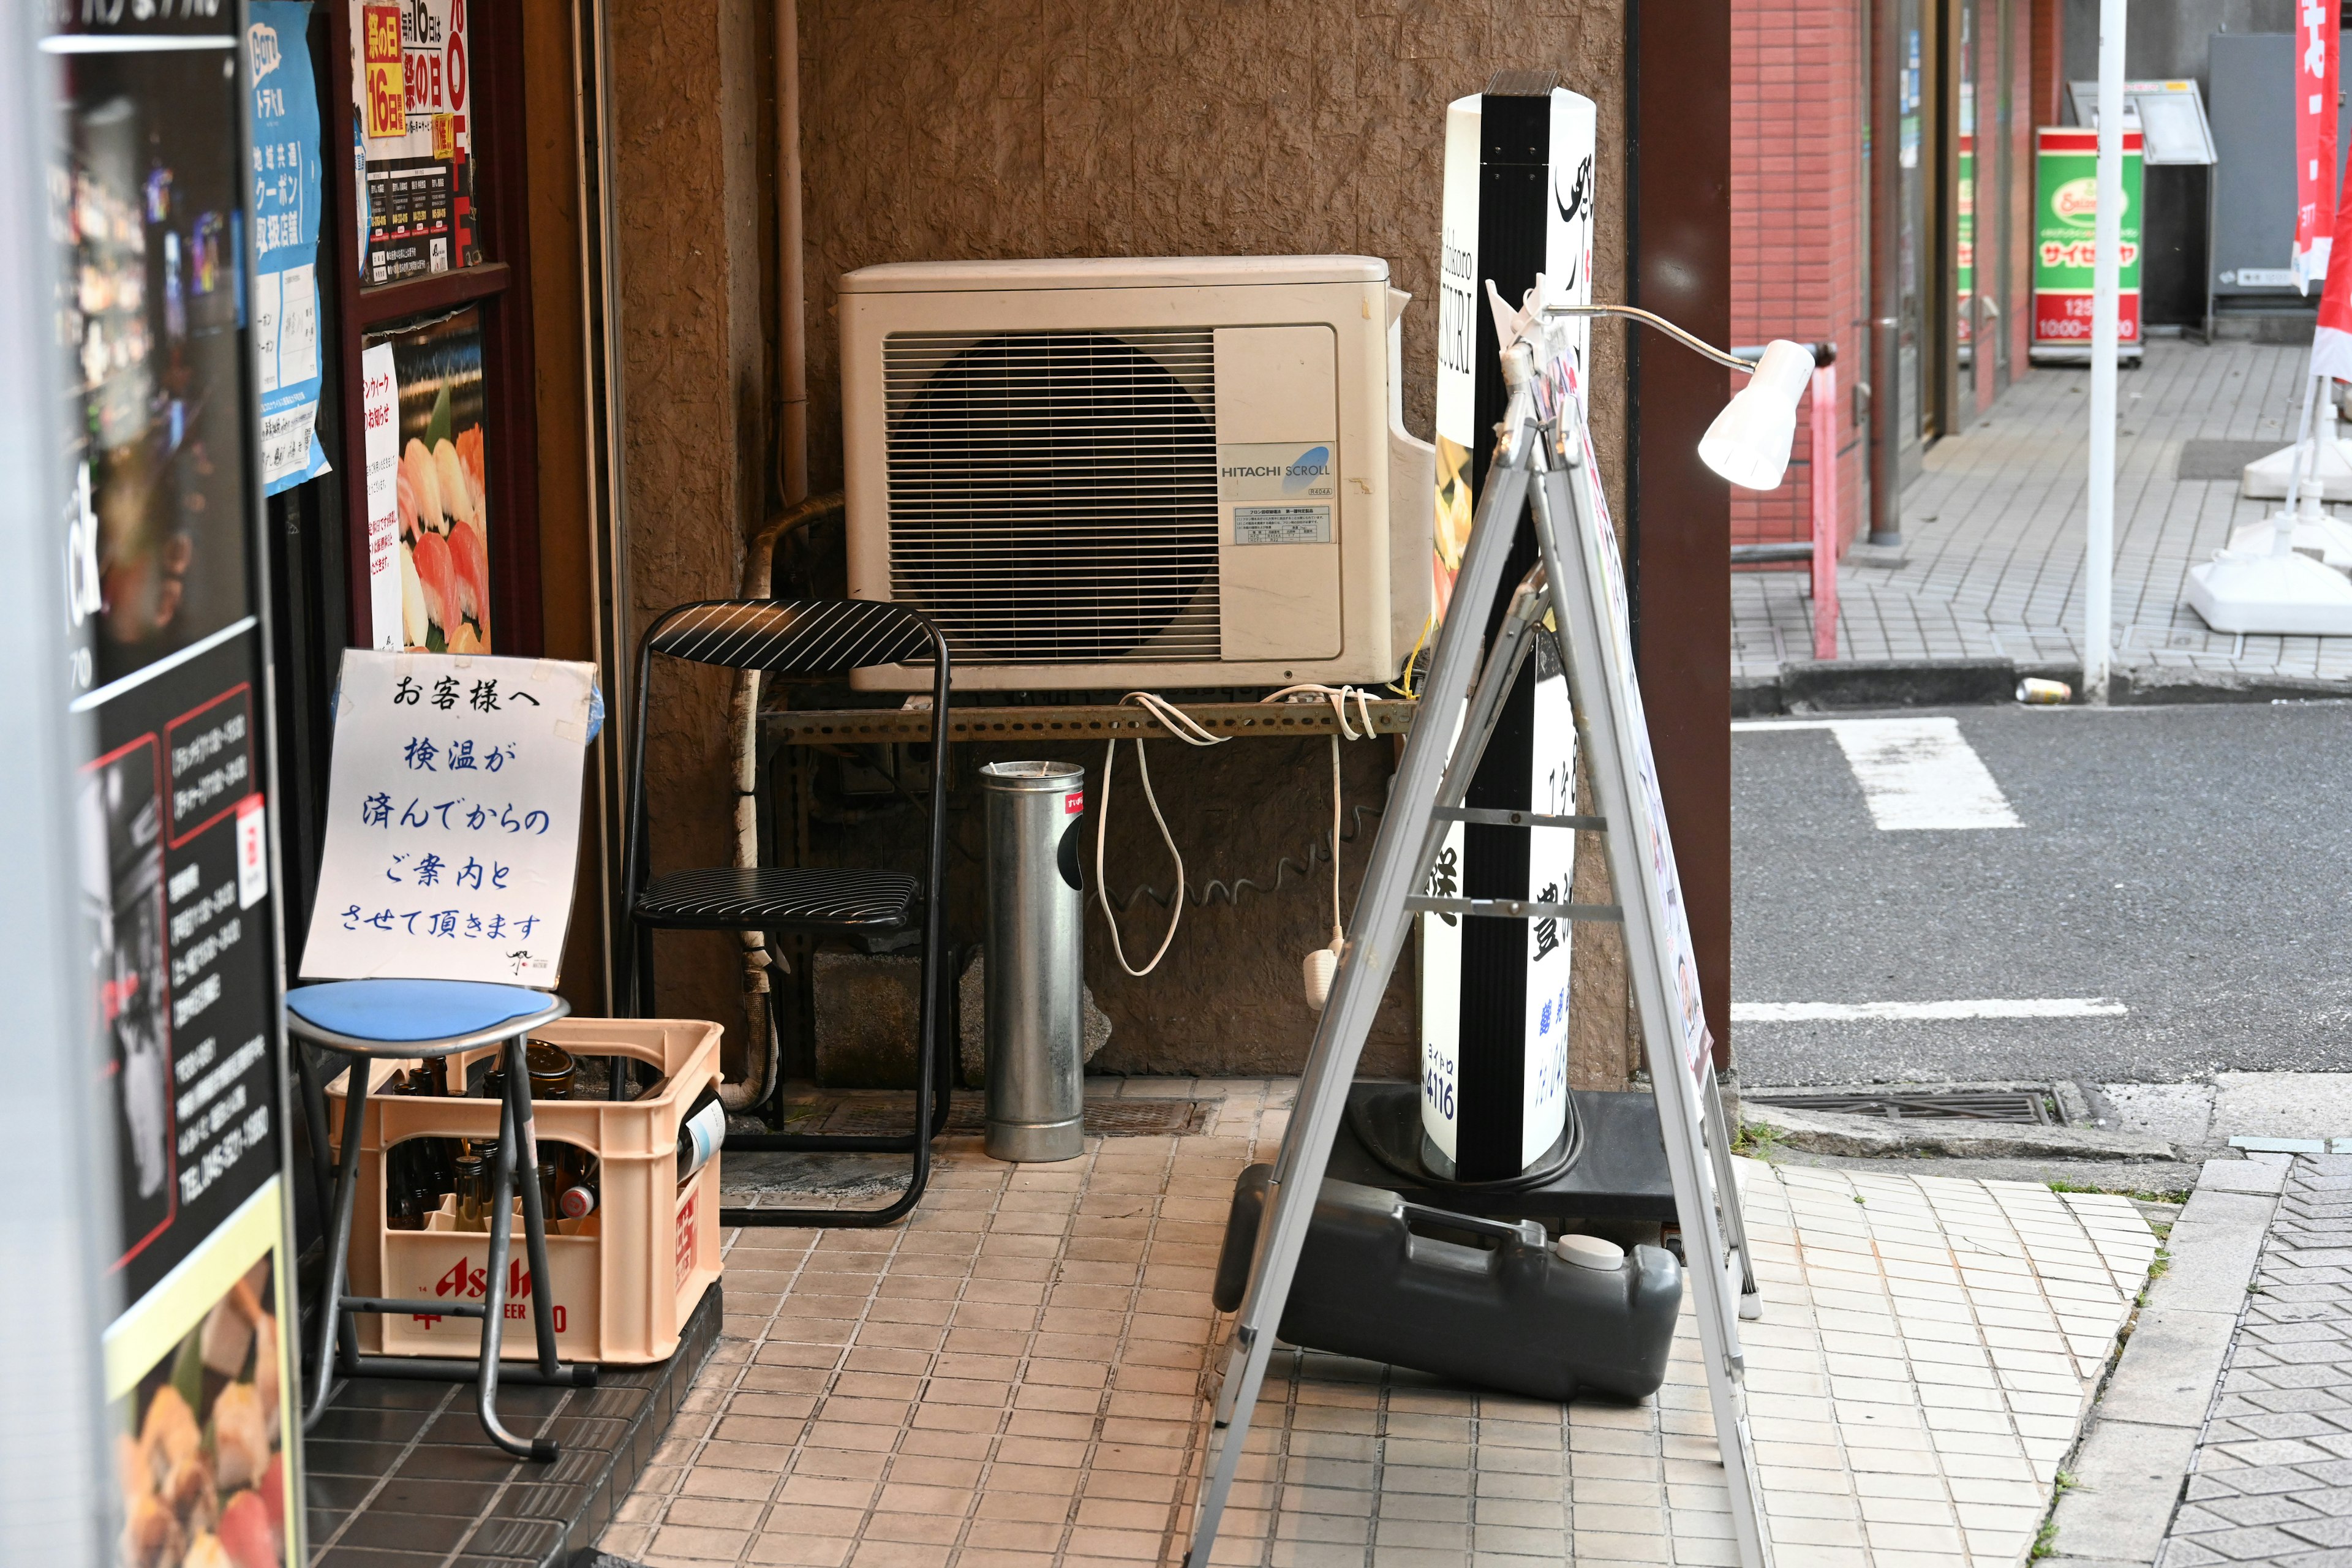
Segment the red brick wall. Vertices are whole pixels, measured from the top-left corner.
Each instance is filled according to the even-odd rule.
[[[1732,0],[1734,132],[1732,155],[1733,329],[1737,342],[1754,345],[1774,337],[1839,342],[1840,453],[1838,493],[1842,544],[1867,527],[1865,428],[1853,423],[1853,386],[1866,372],[1864,123],[1866,116],[1866,0]],[[1807,540],[1811,528],[1811,399],[1801,409],[1794,459],[1780,489],[1765,494],[1734,491],[1732,525],[1735,542]]]

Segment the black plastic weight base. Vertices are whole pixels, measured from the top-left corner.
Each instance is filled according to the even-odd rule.
[[[1420,1087],[1413,1083],[1359,1082],[1350,1087],[1348,1116],[1341,1118],[1326,1177],[1397,1192],[1407,1202],[1489,1218],[1535,1218],[1555,1226],[1569,1221],[1624,1221],[1673,1224],[1677,1216],[1654,1097],[1645,1091],[1570,1090],[1582,1137],[1572,1162],[1543,1181],[1516,1186],[1451,1183],[1423,1169],[1419,1181],[1375,1155],[1360,1134],[1360,1126],[1370,1127],[1395,1165],[1406,1163],[1396,1152],[1419,1150]]]

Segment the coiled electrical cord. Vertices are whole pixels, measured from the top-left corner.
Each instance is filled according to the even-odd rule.
[[[1337,728],[1331,738],[1333,820],[1331,832],[1332,892],[1332,938],[1328,946],[1307,953],[1303,965],[1308,1005],[1320,1010],[1345,943],[1339,847],[1348,836],[1343,831],[1344,805],[1339,748],[1340,740],[1370,739],[1375,732],[1369,693],[1355,688],[1306,683],[1282,689],[1261,700],[1268,703],[1306,700],[1327,700],[1333,708]],[[1177,871],[1174,897],[1155,899],[1170,910],[1171,920],[1153,955],[1139,968],[1126,957],[1116,915],[1134,902],[1134,895],[1114,909],[1104,868],[1105,846],[1118,742],[1107,742],[1100,805],[1097,813],[1096,889],[1120,967],[1131,976],[1142,977],[1153,972],[1170,950],[1186,904],[1187,879],[1183,860],[1158,805],[1141,738],[1133,736],[1138,769],[1150,810]],[[1174,737],[1200,748],[1221,744],[1233,737],[1213,735],[1176,706],[1150,692],[1134,691],[1121,700],[1145,709]],[[1275,888],[1279,889],[1284,869],[1294,864],[1286,855],[1276,868]],[[1308,866],[1300,868],[1302,876],[1311,870],[1314,852],[1310,847]]]
[[[1118,740],[1107,742],[1102,786],[1102,803],[1097,813],[1096,885],[1117,958],[1123,970],[1131,976],[1141,977],[1152,973],[1171,945],[1184,910],[1185,869],[1153,791],[1141,737],[1133,738],[1138,769],[1150,808],[1177,870],[1177,888],[1169,923],[1158,948],[1139,970],[1125,955],[1118,922],[1105,890],[1104,849]],[[1213,736],[1175,706],[1147,691],[1129,692],[1121,701],[1142,707],[1167,729],[1171,735],[1197,747],[1214,746],[1232,738]]]
[[[1271,883],[1243,876],[1229,881],[1215,879],[1188,889],[1187,907],[1195,910],[1205,910],[1222,900],[1229,906],[1237,906],[1239,894],[1244,890],[1266,897],[1279,891],[1292,874],[1304,879],[1312,875],[1317,865],[1332,857],[1320,836],[1305,849],[1305,861],[1285,855],[1279,858]],[[1103,892],[1116,910],[1123,914],[1139,901],[1148,900],[1164,909],[1171,902],[1169,892],[1147,882],[1125,896]],[[1342,837],[1345,842],[1356,842],[1363,836],[1363,818],[1381,816],[1383,808],[1360,805],[1349,808],[1349,827]]]

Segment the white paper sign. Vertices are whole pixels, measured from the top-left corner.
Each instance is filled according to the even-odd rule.
[[[370,646],[376,650],[396,652],[405,647],[402,624],[402,592],[396,496],[399,452],[398,391],[393,346],[388,342],[366,348],[362,355],[367,510],[366,535],[371,619]]]
[[[572,900],[594,666],[552,660],[351,650],[344,654],[319,887],[302,965],[305,978],[391,977],[470,980],[552,986]]]

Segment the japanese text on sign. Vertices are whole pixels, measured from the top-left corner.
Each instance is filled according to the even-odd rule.
[[[349,651],[340,692],[325,852],[304,969],[310,977],[413,976],[552,984],[572,900],[583,756],[592,708],[593,667],[549,660]]]

